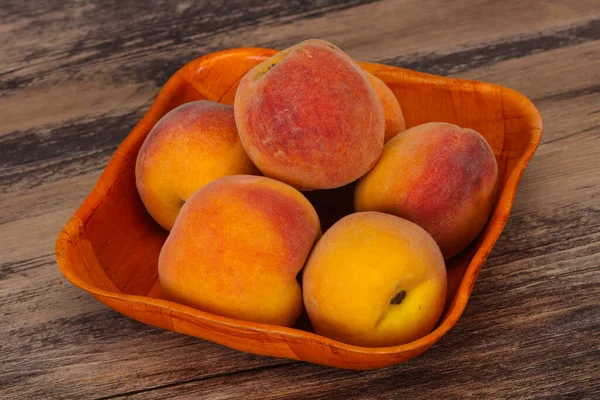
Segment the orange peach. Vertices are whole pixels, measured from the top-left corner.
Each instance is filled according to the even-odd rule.
[[[307,40],[277,54],[251,69],[241,81],[235,97],[235,117],[241,141],[249,156],[264,175],[280,180],[302,190],[326,189],[339,187],[357,179],[373,167],[381,153],[384,139],[385,121],[382,104],[363,70],[346,54],[330,43],[320,40]]]
[[[418,339],[431,331],[442,314],[446,298],[447,284],[446,268],[439,248],[427,232],[415,224],[392,215],[376,212],[360,212],[344,217],[330,228],[316,244],[303,271],[303,295],[305,308],[317,333],[350,344],[374,347],[399,345]]]
[[[313,207],[301,193],[287,184],[266,177],[241,175],[223,177],[204,186],[193,194],[183,207],[160,253],[158,271],[161,288],[166,297],[180,303],[219,315],[245,320],[280,325],[291,326],[303,310],[300,286],[296,278],[320,233],[319,219]]]
[[[239,140],[234,118],[233,107],[209,101],[194,101],[180,106],[167,113],[153,128],[145,140],[138,154],[136,165],[136,185],[141,198],[147,210],[163,228],[170,230],[182,206],[195,190],[219,177],[236,174],[258,174],[259,172],[247,156]]]
[[[498,172],[494,153],[484,138],[474,130],[461,128],[447,123],[427,123],[407,130],[394,138],[386,145],[380,160],[374,168],[358,182],[355,193],[355,210],[360,211],[372,210],[394,214],[418,224],[431,234],[438,244],[445,258],[449,258],[464,249],[480,232],[488,219],[494,203]]]
[[[379,97],[383,107],[385,118],[385,134],[384,143],[386,143],[398,134],[406,129],[404,116],[398,100],[390,88],[380,79],[372,74],[367,73],[369,79],[376,91]]]

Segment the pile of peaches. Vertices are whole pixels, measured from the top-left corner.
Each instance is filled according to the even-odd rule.
[[[398,98],[381,80],[362,70],[354,60],[332,44],[321,40],[307,40],[285,50],[252,68],[240,81],[233,107],[209,101],[191,101],[170,111],[151,130],[138,154],[135,172],[138,192],[149,214],[170,233],[160,253],[158,271],[163,296],[176,302],[225,317],[291,327],[305,309],[316,333],[353,345],[377,347],[399,345],[429,334],[441,316],[446,301],[447,281],[445,261],[465,248],[482,230],[492,209],[495,198],[498,172],[494,153],[480,133],[447,123],[433,122],[406,129]],[[323,233],[318,213],[304,194],[316,190],[328,190],[354,183],[354,212],[342,217]]]

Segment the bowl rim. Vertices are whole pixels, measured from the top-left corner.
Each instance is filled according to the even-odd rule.
[[[542,122],[538,111],[528,98],[516,91],[502,86],[484,82],[438,76],[386,65],[367,62],[358,62],[364,69],[379,76],[401,73],[409,74],[410,78],[440,85],[456,84],[463,85],[477,84],[480,90],[500,90],[503,104],[509,101],[519,103],[519,107],[525,108],[531,127],[531,140],[508,176],[497,200],[495,208],[488,221],[490,232],[483,239],[468,264],[454,298],[436,328],[428,334],[414,341],[400,345],[381,347],[365,347],[348,344],[311,332],[289,327],[246,321],[222,316],[193,308],[168,300],[138,295],[111,292],[93,285],[82,279],[69,268],[69,256],[74,250],[73,243],[85,232],[84,223],[102,203],[103,199],[124,170],[135,167],[135,160],[131,160],[126,151],[146,136],[153,125],[160,104],[179,88],[176,81],[182,79],[194,87],[190,78],[212,62],[224,58],[254,57],[261,59],[275,54],[276,50],[257,47],[243,47],[230,49],[204,55],[184,65],[162,87],[146,113],[118,147],[91,191],[60,232],[55,245],[55,253],[60,272],[74,285],[96,296],[138,304],[151,305],[171,313],[178,313],[192,318],[244,330],[270,335],[277,334],[285,340],[292,338],[308,341],[354,353],[394,355],[398,353],[413,352],[426,349],[438,340],[454,326],[464,311],[477,277],[486,259],[499,236],[509,216],[519,182],[542,137]]]

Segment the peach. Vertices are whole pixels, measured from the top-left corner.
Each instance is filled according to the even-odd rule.
[[[235,97],[235,118],[242,143],[249,156],[264,175],[280,180],[302,190],[326,189],[339,187],[357,179],[373,167],[382,152],[385,127],[383,107],[365,72],[346,54],[330,43],[320,40],[307,40],[279,53],[259,64],[247,73],[241,81]]]
[[[239,140],[234,118],[233,107],[210,101],[194,101],[175,108],[158,121],[146,138],[138,154],[135,173],[137,189],[146,208],[151,215],[163,228],[170,230],[182,206],[195,190],[219,177],[236,174],[258,174],[259,172],[246,154]]]
[[[287,184],[266,177],[242,175],[220,178],[202,187],[191,196],[183,207],[160,253],[158,269],[160,285],[165,297],[197,309],[232,318],[279,325],[291,326],[303,310],[300,284],[296,279],[314,243],[320,235],[319,219],[313,207],[301,193]]]
[[[375,89],[383,107],[385,119],[385,130],[384,143],[386,143],[398,134],[406,129],[404,116],[398,100],[390,88],[380,79],[372,74],[367,73],[368,78]]]
[[[442,314],[446,298],[446,271],[443,258],[433,238],[422,228],[408,221],[392,215],[375,212],[360,212],[344,217],[330,228],[317,243],[310,256],[303,273],[303,298],[308,315],[317,333],[353,345],[376,347],[399,345],[418,339],[431,331]]]
[[[461,128],[447,123],[427,123],[407,130],[387,143],[378,164],[358,182],[355,193],[355,210],[360,211],[370,210],[390,213],[409,220],[423,227],[437,242],[445,258],[451,257],[465,248],[482,230],[493,207],[498,174],[497,164],[492,150],[484,138],[474,130]]]

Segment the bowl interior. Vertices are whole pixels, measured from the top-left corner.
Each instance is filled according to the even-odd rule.
[[[147,213],[136,190],[134,171],[137,154],[144,139],[156,122],[171,109],[190,101],[206,99],[232,104],[239,81],[250,68],[275,53],[273,50],[249,48],[221,52],[202,57],[186,65],[167,82],[150,109],[118,149],[96,186],[64,231],[71,242],[77,242],[77,250],[69,250],[68,258],[57,243],[57,257],[63,273],[77,285],[94,293],[111,293],[116,299],[121,295],[132,295],[155,299],[162,299],[157,277],[157,264],[159,252],[167,234]],[[481,133],[493,149],[499,168],[499,185],[497,205],[484,231],[466,250],[448,261],[449,285],[447,306],[437,330],[441,330],[430,345],[458,319],[465,305],[479,269],[497,238],[508,216],[519,178],[541,138],[541,123],[537,111],[526,98],[506,88],[485,83],[444,78],[377,64],[361,63],[364,68],[384,81],[396,95],[402,107],[408,127],[431,121],[444,121],[473,129]],[[320,215],[325,229],[341,216],[352,211],[352,184],[339,189],[306,193]],[[305,316],[295,327],[311,331]],[[135,317],[165,328],[165,324]],[[256,350],[263,355],[274,352]]]

